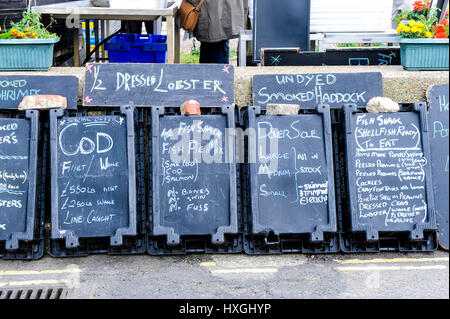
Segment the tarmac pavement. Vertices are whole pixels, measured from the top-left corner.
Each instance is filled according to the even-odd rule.
[[[0,297],[17,298],[19,290],[23,299],[28,292],[28,298],[41,289],[41,298],[96,298],[113,299],[117,298],[186,299],[214,299],[309,298],[316,299],[393,298],[410,299],[449,298],[449,254],[443,250],[432,253],[383,253],[379,254],[289,255],[266,256],[228,255],[199,255],[155,257],[146,255],[134,256],[91,256],[83,258],[56,259],[49,257],[36,261],[0,261]]]

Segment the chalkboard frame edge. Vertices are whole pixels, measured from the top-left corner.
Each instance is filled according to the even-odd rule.
[[[435,91],[437,91],[441,89],[446,89],[446,93],[449,94],[449,85],[448,83],[446,84],[438,84],[430,85],[427,90],[426,96],[427,96],[428,109],[428,113],[431,118],[431,103],[433,102],[431,98],[433,94],[435,94],[434,90]],[[438,239],[440,248],[446,251],[449,251],[449,246],[445,247],[442,243],[440,239],[440,232],[438,229]],[[441,215],[438,213],[438,205],[435,204],[436,212],[436,220],[439,224],[439,218],[437,218]],[[441,214],[444,216],[448,216],[448,212]],[[447,236],[449,233],[447,229],[447,231]],[[433,156],[431,156],[432,160]],[[436,200],[436,196],[435,194],[435,198]],[[431,154],[433,154],[432,151]],[[433,189],[434,191],[434,186]],[[448,243],[448,238],[447,241]]]
[[[123,236],[137,236],[137,197],[136,180],[137,176],[136,171],[135,144],[135,130],[134,115],[135,109],[133,105],[123,105],[120,108],[121,115],[125,116],[127,128],[126,127],[127,137],[127,153],[128,175],[128,213],[129,223],[128,227],[118,228],[115,233],[115,235],[110,237],[110,245],[118,247],[123,245]]]
[[[66,111],[62,109],[53,109],[49,111],[50,133],[50,149],[51,157],[50,161],[51,173],[51,215],[51,233],[50,240],[61,239],[65,240],[65,248],[75,248],[79,246],[79,239],[72,230],[66,230],[62,231],[60,228],[59,217],[59,197],[58,170],[57,166],[58,160],[58,147],[57,143],[58,135],[58,120],[67,115]]]

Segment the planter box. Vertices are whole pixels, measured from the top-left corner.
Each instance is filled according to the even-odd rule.
[[[4,40],[0,40],[0,70],[4,71],[7,70],[47,70],[53,65],[53,50],[54,46],[59,40],[59,38],[53,38],[51,39],[24,39]]]
[[[401,59],[404,69],[409,70],[449,70],[449,39],[403,39],[399,38],[398,41],[401,48]]]

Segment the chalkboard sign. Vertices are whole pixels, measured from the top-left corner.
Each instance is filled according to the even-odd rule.
[[[400,52],[400,48],[373,47],[366,48],[327,49],[326,52],[300,52],[297,50],[265,50],[264,54],[264,58],[262,62],[264,66],[334,66],[339,65],[362,66],[385,65],[401,65]]]
[[[173,106],[178,107],[188,100],[195,99],[203,106],[218,106],[234,104],[234,68],[229,65],[180,65],[158,64],[88,64],[86,68],[86,82],[83,105],[88,106],[117,106],[127,104],[133,104],[137,106]]]
[[[234,107],[222,107],[220,114],[194,116],[164,115],[165,109],[157,107],[152,109],[153,153],[152,165],[153,169],[153,236],[166,236],[168,245],[181,245],[180,235],[210,235],[212,244],[221,245],[225,243],[225,234],[238,234],[237,209],[236,170],[233,145],[227,140],[227,128],[234,128]]]
[[[251,208],[252,234],[273,232],[277,236],[281,234],[311,234],[311,240],[315,242],[324,241],[324,232],[337,232],[332,144],[330,111],[328,106],[319,106],[315,113],[284,116],[269,116],[261,114],[260,108],[250,108],[249,115],[249,127],[255,129],[257,138],[253,140],[249,138],[249,154],[257,154],[256,163],[249,157],[250,168]]]
[[[353,232],[358,231],[366,231],[367,241],[375,241],[379,239],[379,232],[410,232],[412,241],[424,239],[424,230],[432,230],[436,228],[429,156],[428,126],[426,120],[426,104],[416,104],[415,112],[385,113],[360,113],[354,105],[345,107],[347,150],[348,191],[350,198],[351,227]]]
[[[449,85],[439,85],[430,87],[428,92],[429,106],[429,125],[432,130],[430,135],[431,153],[431,163],[433,174],[433,186],[435,198],[436,214],[437,221],[439,224],[439,239],[441,246],[448,250],[449,248],[449,155]]]
[[[51,117],[52,211],[52,239],[66,239],[66,248],[75,248],[79,246],[79,238],[111,237],[111,246],[122,246],[123,235],[136,235],[136,187],[134,126],[133,119],[133,107],[121,107],[121,116],[99,116],[85,117],[68,116],[61,110],[51,110]]]
[[[36,216],[37,218],[36,205],[36,188],[38,136],[38,131],[39,113],[36,111],[27,111],[25,119],[11,118],[6,119],[1,117],[0,122],[0,241],[5,241],[6,250],[15,250],[19,248],[19,242],[24,240],[31,241],[35,238]]]
[[[360,106],[365,106],[372,97],[383,96],[382,74],[377,72],[372,73],[313,74],[303,74],[255,75],[253,79],[253,93],[254,105],[264,107],[268,104],[298,104],[302,107],[307,108],[314,108],[318,105],[323,104],[327,104],[333,107],[341,107],[347,103],[354,103]]]
[[[254,7],[253,40],[253,62],[261,62],[261,49],[272,48],[300,48],[301,51],[308,51],[309,47],[310,17],[310,0],[284,0],[275,4],[273,0],[255,0]]]
[[[67,98],[67,109],[77,109],[78,93],[78,78],[74,76],[43,76],[29,75],[17,76],[1,75],[0,73],[0,109],[17,109],[25,96],[44,95],[59,95]]]

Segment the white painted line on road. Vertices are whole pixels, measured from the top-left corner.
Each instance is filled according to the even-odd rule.
[[[255,274],[270,273],[274,273],[278,272],[278,269],[274,268],[263,268],[257,269],[259,268],[255,268],[251,269],[229,269],[211,270],[212,275],[213,274],[230,274],[249,273]]]
[[[430,266],[373,266],[357,267],[359,266],[351,267],[353,266],[345,267],[340,267],[334,268],[338,271],[344,272],[347,271],[364,271],[397,270],[442,270],[447,269],[447,266],[443,265],[434,265]]]
[[[29,281],[24,281],[8,282],[4,283],[0,282],[0,288],[3,287],[14,287],[40,285],[51,285],[62,284],[66,284],[66,281],[52,280],[33,280]]]
[[[334,261],[340,264],[359,264],[380,263],[410,263],[408,262],[415,263],[424,262],[449,261],[449,257],[438,257],[436,258],[397,258],[387,259],[379,258],[364,260],[359,259],[343,260],[336,260]]]
[[[199,264],[201,265],[199,266],[204,267],[215,267],[217,264],[214,262],[203,262]]]
[[[0,271],[0,277],[3,276],[10,276],[31,275],[39,275],[58,274],[77,273],[81,273],[81,270],[78,268],[73,268],[75,269],[70,269],[52,270],[32,271],[33,270],[25,271]]]

